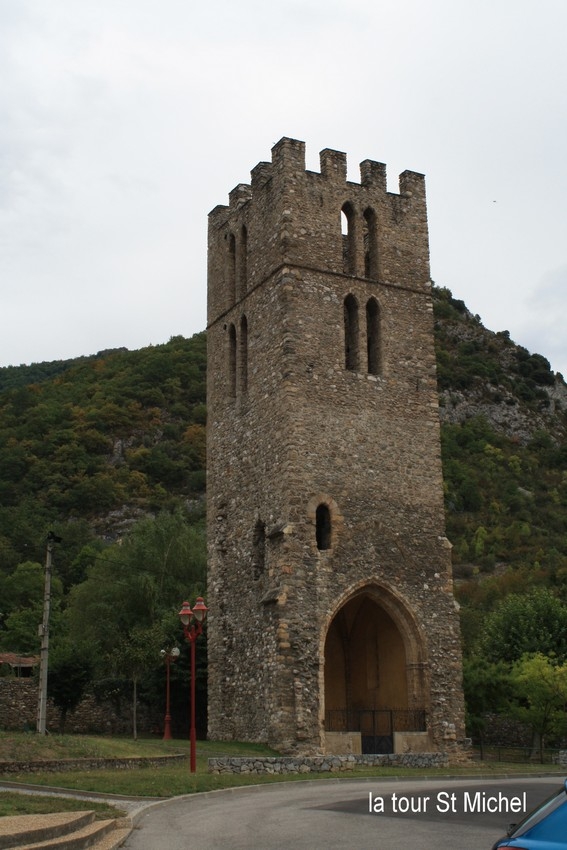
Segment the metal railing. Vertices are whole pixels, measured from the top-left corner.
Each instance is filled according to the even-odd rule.
[[[478,745],[474,746],[472,751],[473,759],[496,762],[534,764],[559,764],[559,749],[546,748],[540,752],[539,747],[516,747],[505,745],[489,745],[483,744],[482,747]]]
[[[390,735],[394,732],[409,731],[426,731],[426,713],[424,709],[335,709],[326,711],[326,730],[340,732],[353,731],[373,735]]]
[[[326,711],[326,730],[330,732],[356,732],[361,734],[362,753],[393,753],[394,732],[419,732],[426,731],[426,713],[424,709],[334,709]]]

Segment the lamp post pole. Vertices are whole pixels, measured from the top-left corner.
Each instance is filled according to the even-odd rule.
[[[182,623],[185,637],[190,642],[191,654],[191,703],[190,726],[190,773],[196,773],[196,735],[195,702],[196,657],[195,648],[196,640],[203,630],[203,626],[208,610],[202,597],[198,597],[192,610],[187,601],[183,602],[179,615]]]
[[[180,649],[175,645],[171,650],[160,650],[160,656],[165,660],[166,666],[166,710],[164,722],[164,731],[163,740],[172,740],[171,729],[170,698],[170,664],[176,661],[180,654]]]

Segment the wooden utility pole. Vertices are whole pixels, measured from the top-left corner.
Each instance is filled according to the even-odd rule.
[[[55,543],[61,542],[61,538],[50,531],[47,536],[47,548],[45,574],[43,609],[43,618],[39,630],[41,641],[39,684],[37,719],[37,733],[43,735],[47,733],[46,725],[48,664],[49,650],[49,625],[51,594],[52,554]]]

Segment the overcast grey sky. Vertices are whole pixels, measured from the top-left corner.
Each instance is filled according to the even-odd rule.
[[[367,158],[387,163],[390,191],[397,191],[397,175],[406,168],[426,173],[433,280],[449,288],[493,331],[508,329],[515,341],[546,356],[554,369],[567,375],[567,335],[563,326],[567,303],[567,166],[567,0],[257,0],[0,0],[0,272],[1,304],[0,365],[66,358],[122,345],[132,349],[167,341],[172,334],[188,336],[206,327],[206,215],[236,184],[249,181],[249,172],[283,135],[306,141],[308,169],[319,170],[318,152],[326,147],[348,152],[349,179],[359,180],[358,163]]]

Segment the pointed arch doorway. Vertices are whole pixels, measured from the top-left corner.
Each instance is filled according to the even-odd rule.
[[[328,626],[324,649],[325,732],[360,734],[362,753],[390,753],[395,751],[397,733],[426,733],[425,674],[424,647],[414,620],[405,605],[389,591],[375,587],[368,587],[353,595],[336,611]]]

